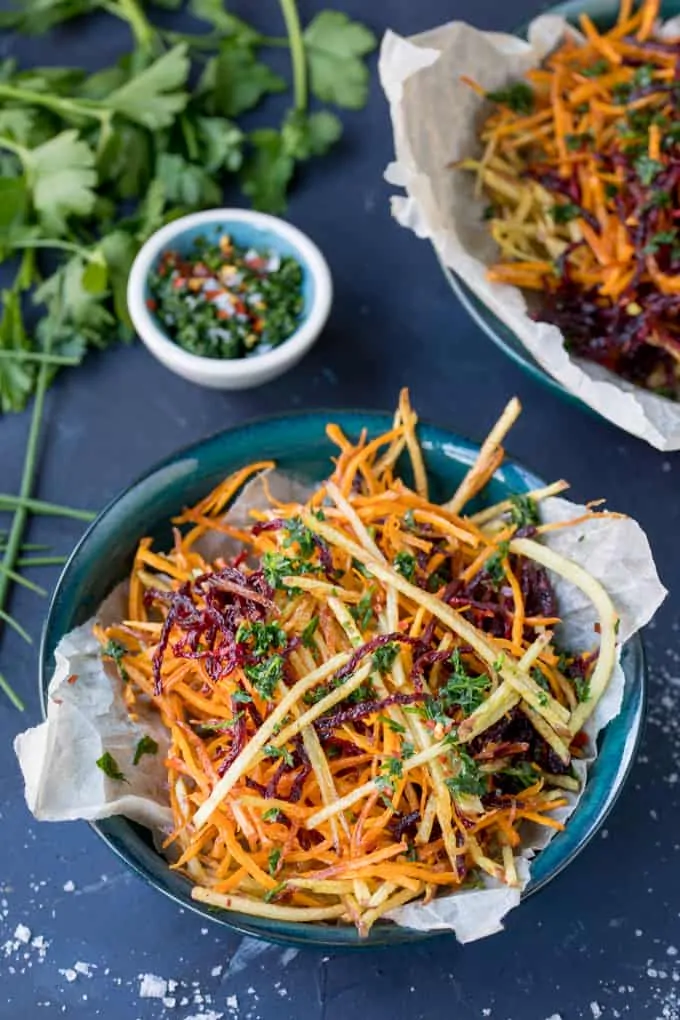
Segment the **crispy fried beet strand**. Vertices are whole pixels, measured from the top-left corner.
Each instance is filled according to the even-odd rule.
[[[175,593],[149,588],[144,595],[145,606],[166,605],[167,613],[153,660],[154,694],[162,694],[162,663],[174,627],[183,632],[183,637],[172,646],[178,657],[202,659],[211,678],[216,682],[245,661],[245,650],[234,638],[242,621],[251,622],[265,619],[267,612],[275,609],[271,591],[260,570],[248,574],[228,566],[217,571],[206,573],[191,582],[185,582]]]
[[[396,693],[380,700],[366,700],[332,712],[317,719],[313,724],[322,739],[331,737],[332,731],[347,722],[355,722],[380,711],[393,705],[410,705],[427,700],[432,696],[424,692],[416,692],[412,694]]]

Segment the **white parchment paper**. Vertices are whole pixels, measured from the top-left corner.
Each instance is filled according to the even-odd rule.
[[[680,404],[631,384],[598,365],[572,357],[564,350],[562,332],[553,325],[531,321],[524,296],[519,289],[486,280],[486,268],[498,258],[498,250],[481,215],[487,200],[474,194],[474,174],[449,168],[452,162],[480,153],[478,132],[490,105],[460,81],[461,74],[474,78],[486,91],[499,89],[542,61],[566,31],[579,35],[556,15],[543,15],[532,21],[526,41],[510,35],[481,32],[462,22],[453,22],[408,40],[388,31],[383,40],[379,63],[380,79],[390,106],[396,157],[384,173],[388,182],[406,190],[406,196],[394,196],[391,201],[394,218],[421,238],[430,238],[440,257],[513,332],[541,366],[571,392],[619,427],[664,451],[680,449]]]
[[[157,831],[165,831],[170,823],[163,754],[168,742],[155,711],[141,707],[138,721],[129,720],[122,698],[122,684],[116,672],[103,665],[90,621],[63,638],[56,651],[56,670],[49,686],[47,721],[15,738],[15,747],[24,777],[27,804],[37,819],[50,821],[102,818],[120,813]],[[619,636],[623,643],[650,619],[667,593],[659,581],[646,535],[630,518],[599,518],[545,536],[546,544],[583,566],[605,585],[621,618]],[[553,836],[553,830],[538,827],[518,862],[519,889],[491,883],[484,889],[465,891],[436,899],[428,905],[407,905],[390,915],[396,923],[417,929],[451,928],[463,943],[500,931],[504,915],[517,904],[530,876],[530,856]],[[589,650],[598,642],[593,629],[596,617],[589,601],[581,592],[558,577],[554,579],[562,619],[560,641],[572,651]],[[619,665],[586,728],[595,754],[595,736],[620,710],[624,679]],[[238,526],[247,523],[250,508],[267,506],[260,479],[247,486],[227,517]],[[268,475],[270,489],[279,500],[304,500],[309,491],[302,485],[275,473]],[[562,499],[551,499],[541,506],[544,521],[566,520],[585,513],[585,508]],[[98,615],[105,624],[124,618],[125,585],[119,585],[102,606]],[[108,779],[96,766],[96,760],[108,749],[128,779],[127,785]],[[229,537],[215,533],[205,537],[202,555],[214,557],[235,551]],[[131,764],[138,741],[146,733],[152,735],[162,748],[158,756],[144,756],[136,767]],[[579,797],[569,794],[570,805],[554,815],[563,820],[575,809]],[[583,783],[592,758],[574,765]],[[68,678],[75,675],[78,681],[69,684]]]

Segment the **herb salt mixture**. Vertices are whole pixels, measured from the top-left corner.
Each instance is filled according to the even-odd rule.
[[[192,252],[185,254],[168,248],[162,255],[158,267],[150,276],[151,297],[147,305],[171,340],[191,354],[211,358],[234,359],[276,348],[298,329],[304,304],[302,292],[303,272],[299,263],[291,256],[241,247],[226,234],[222,234],[215,242],[202,237],[195,239]]]

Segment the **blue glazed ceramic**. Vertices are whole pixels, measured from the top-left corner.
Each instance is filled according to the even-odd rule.
[[[229,473],[255,460],[274,459],[282,470],[310,483],[327,477],[333,447],[324,432],[328,421],[338,422],[347,436],[356,439],[364,426],[371,437],[391,428],[392,417],[371,412],[324,412],[267,419],[230,429],[184,450],[160,463],[112,502],[88,529],[65,567],[52,600],[42,640],[40,685],[44,711],[46,691],[53,668],[55,647],[63,635],[89,618],[116,583],[127,575],[139,538],[151,534],[162,548],[171,546],[170,518],[185,506],[196,502]],[[599,829],[619,794],[632,763],[643,722],[645,695],[645,664],[641,642],[636,638],[626,646],[623,661],[626,680],[622,711],[601,736],[599,755],[578,809],[566,827],[536,859],[527,895],[540,889],[572,861]],[[96,832],[124,862],[148,882],[180,904],[230,928],[270,941],[300,945],[356,948],[417,941],[432,936],[384,923],[374,926],[367,940],[360,940],[353,928],[284,923],[216,910],[191,901],[189,881],[171,871],[156,852],[146,831],[122,817],[93,823]],[[449,497],[477,455],[478,446],[432,425],[422,425],[420,434],[435,501]],[[476,505],[499,501],[512,492],[525,492],[545,484],[522,466],[509,462],[497,472]]]
[[[597,413],[567,389],[540,366],[510,328],[497,317],[450,268],[440,260],[440,264],[454,292],[465,309],[474,321],[495,345],[523,369],[549,389],[593,414]],[[560,15],[573,23],[577,22],[579,14],[587,12],[599,29],[605,29],[616,21],[620,5],[619,0],[568,0],[568,1],[543,8],[535,13]],[[680,14],[680,0],[662,0],[660,14],[662,21]],[[515,31],[516,35],[526,37],[528,24],[524,24]]]

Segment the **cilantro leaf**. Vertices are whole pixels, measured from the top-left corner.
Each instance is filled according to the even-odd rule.
[[[535,98],[533,90],[529,84],[523,81],[519,81],[508,86],[507,88],[486,93],[486,98],[493,102],[507,106],[515,113],[528,115],[533,111]]]
[[[646,186],[650,186],[658,175],[664,168],[662,163],[649,157],[648,155],[644,154],[635,159],[634,168],[642,184]]]
[[[23,164],[34,207],[45,229],[59,235],[66,232],[68,218],[72,215],[83,217],[89,215],[93,210],[96,198],[94,190],[97,180],[94,154],[88,145],[80,138],[76,130],[68,130],[56,135],[48,141],[32,149],[18,147],[18,153]]]
[[[245,45],[239,40],[227,39],[222,42],[219,54],[209,62],[202,78],[200,88],[211,93],[209,104],[211,112],[228,117],[235,117],[257,106],[265,95],[286,91],[286,82],[264,63],[258,60],[250,46]]]
[[[190,65],[186,44],[180,44],[167,52],[148,67],[137,74],[111,93],[106,100],[106,107],[151,130],[157,130],[171,126],[176,115],[184,109],[188,100],[188,92],[181,90],[187,81]]]
[[[194,209],[200,206],[218,206],[221,200],[222,194],[212,175],[200,165],[190,162],[177,153],[164,152],[159,155],[156,166],[156,176],[164,185],[166,202],[175,203]]]
[[[297,160],[302,161],[314,156],[323,155],[340,137],[342,133],[342,125],[339,119],[333,114],[327,111],[320,111],[307,115],[294,109],[288,115],[282,129],[282,135],[285,148]]]
[[[133,765],[136,766],[144,755],[156,755],[159,749],[158,743],[151,737],[145,734],[138,742],[135,749],[133,760]]]
[[[128,782],[124,774],[121,770],[116,760],[107,750],[95,763],[99,769],[103,771],[108,778],[118,781]]]
[[[221,170],[233,172],[240,170],[243,160],[243,132],[234,124],[225,118],[204,116],[196,118],[195,122],[202,159],[207,173],[211,174]]]
[[[362,58],[375,49],[377,37],[365,26],[351,20],[344,12],[325,10],[316,15],[304,31],[304,41],[308,61],[311,90],[318,99],[346,108],[359,109],[364,106],[368,93],[369,73]]]
[[[260,35],[249,25],[241,19],[225,10],[224,0],[190,0],[189,11],[197,18],[211,24],[216,32],[223,37],[237,37],[241,43],[254,45],[260,41]]]

